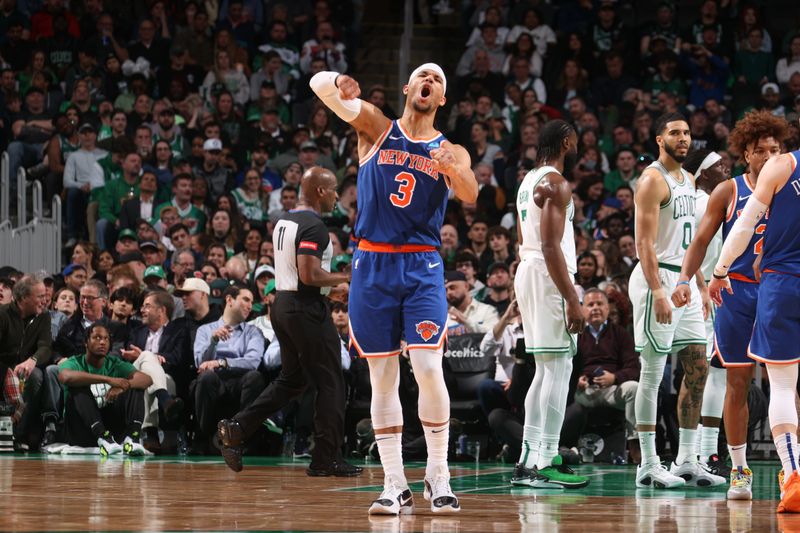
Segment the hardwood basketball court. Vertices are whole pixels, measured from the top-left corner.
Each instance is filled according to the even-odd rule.
[[[510,464],[454,465],[451,484],[463,507],[458,515],[434,515],[422,497],[422,481],[412,483],[417,508],[414,515],[401,517],[368,517],[366,508],[381,490],[382,472],[378,463],[368,463],[361,478],[309,478],[303,473],[307,462],[273,458],[246,458],[244,471],[236,475],[218,458],[173,457],[140,459],[102,459],[90,456],[0,455],[0,531],[114,531],[239,530],[308,532],[312,531],[425,532],[581,532],[666,531],[689,532],[738,531],[800,531],[800,515],[777,515],[777,462],[753,465],[755,493],[753,502],[727,502],[724,487],[714,490],[689,489],[677,491],[634,490],[634,466],[584,465],[578,470],[591,476],[591,486],[577,491],[549,491],[510,488]],[[424,465],[417,463],[407,470],[409,480],[422,480]]]

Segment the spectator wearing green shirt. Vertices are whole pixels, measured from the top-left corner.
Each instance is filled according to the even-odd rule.
[[[617,152],[615,160],[616,164],[616,168],[605,175],[604,180],[604,188],[612,194],[622,185],[628,185],[639,176],[636,167],[636,159],[635,154],[632,149],[624,147]]]
[[[152,383],[152,379],[121,358],[108,356],[111,344],[110,333],[106,325],[94,322],[87,331],[86,354],[72,357],[60,365],[58,378],[65,390],[65,425],[68,444],[85,447],[98,446],[101,454],[105,456],[123,453],[127,455],[144,455],[145,451],[140,442],[141,427],[144,416],[144,392]]]
[[[772,54],[761,49],[764,37],[763,28],[755,27],[747,32],[747,37],[742,43],[741,47],[734,57],[733,71],[736,79],[736,84],[734,88],[734,97],[737,102],[744,104],[758,95],[760,89],[767,83],[774,80],[775,70],[775,61]]]
[[[193,185],[193,177],[189,174],[183,173],[175,176],[172,183],[172,191],[173,197],[171,201],[158,205],[153,216],[154,219],[160,219],[161,212],[165,207],[172,206],[176,208],[182,223],[186,225],[192,235],[201,233],[205,230],[206,218],[206,214],[192,203]]]
[[[137,152],[126,154],[122,162],[122,178],[106,182],[103,193],[99,197],[99,218],[96,225],[97,242],[101,251],[110,248],[110,244],[115,240],[117,231],[120,227],[120,221],[119,217],[122,205],[127,200],[137,197],[139,193],[140,176],[142,165],[142,158]]]

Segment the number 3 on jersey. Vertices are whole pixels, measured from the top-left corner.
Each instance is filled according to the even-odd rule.
[[[395,176],[395,181],[401,184],[398,189],[398,192],[390,195],[390,200],[393,205],[401,208],[405,208],[411,203],[416,183],[415,177],[410,172],[401,172]]]

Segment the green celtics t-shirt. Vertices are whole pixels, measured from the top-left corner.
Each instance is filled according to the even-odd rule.
[[[85,354],[71,357],[59,365],[59,371],[64,370],[70,370],[84,372],[92,374],[125,379],[132,375],[136,370],[132,364],[118,357],[112,356],[105,357],[103,363],[103,367],[97,368],[89,364]],[[103,397],[110,387],[106,384],[102,383],[89,386],[96,399]],[[66,405],[66,400],[68,393],[69,387],[64,387],[65,400],[63,405]]]
[[[163,209],[168,206],[173,206],[177,208],[180,219],[189,229],[191,235],[199,234],[204,232],[206,223],[206,217],[205,213],[190,203],[187,209],[181,209],[174,199],[157,206],[153,214],[153,220],[158,221],[160,218],[160,214]]]

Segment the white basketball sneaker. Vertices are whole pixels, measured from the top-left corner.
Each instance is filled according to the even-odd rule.
[[[670,468],[670,473],[685,480],[686,486],[697,487],[709,487],[718,486],[726,483],[726,479],[720,476],[714,475],[702,467],[699,462],[685,462],[680,465],[678,465],[673,462]]]
[[[687,484],[684,479],[673,474],[663,465],[659,462],[655,462],[637,466],[636,485],[639,488],[655,488],[662,489],[679,488],[683,487]]]
[[[431,477],[426,477],[424,481],[424,499],[431,502],[431,511],[435,513],[458,513],[461,509],[457,498],[451,490],[449,482],[449,472],[446,465],[438,468],[435,474]]]
[[[386,476],[384,485],[384,489],[380,496],[371,505],[368,512],[371,515],[391,515],[412,514],[414,509],[413,496],[407,485],[403,485],[395,476]]]

